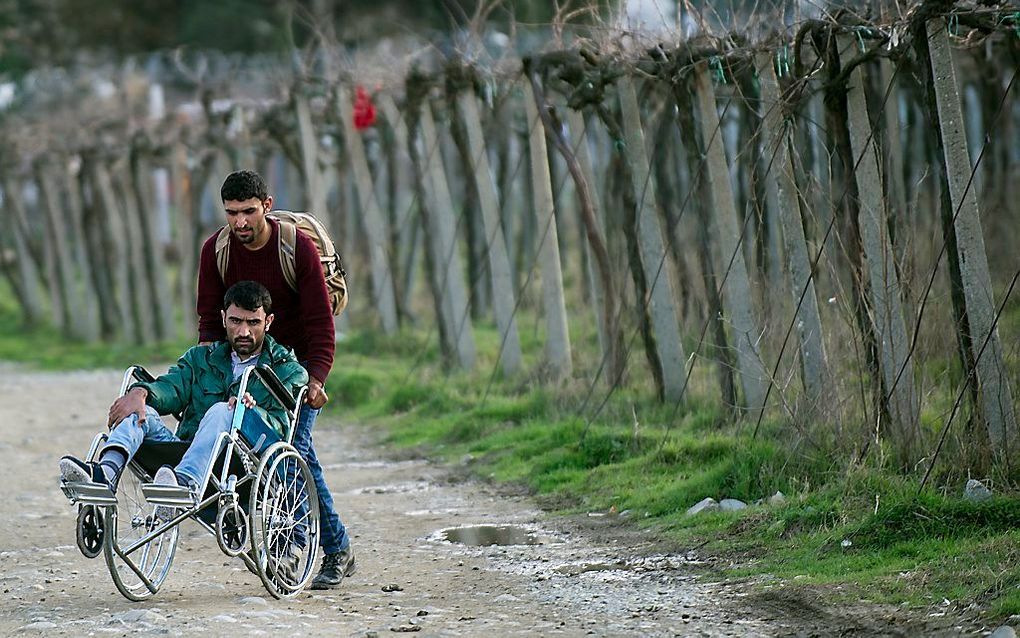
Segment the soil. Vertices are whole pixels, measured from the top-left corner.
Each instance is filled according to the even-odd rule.
[[[619,636],[843,636],[980,635],[988,630],[949,613],[908,614],[900,609],[867,604],[831,606],[813,588],[723,580],[713,575],[713,561],[692,551],[668,549],[617,515],[571,518],[544,513],[528,495],[464,478],[465,471],[414,458],[397,459],[365,428],[322,417],[316,427],[315,444],[340,511],[351,532],[359,570],[334,591],[307,591],[290,600],[274,600],[238,560],[220,554],[214,538],[192,521],[184,523],[173,569],[157,595],[143,603],[131,603],[116,592],[102,557],[88,560],[74,546],[75,510],[57,488],[57,459],[64,453],[83,454],[104,420],[121,380],[119,371],[48,373],[0,363],[0,428],[4,497],[0,499],[0,635],[239,635],[299,635],[376,636],[415,632],[423,636]],[[472,547],[445,541],[444,529],[469,525],[518,526],[531,544]]]

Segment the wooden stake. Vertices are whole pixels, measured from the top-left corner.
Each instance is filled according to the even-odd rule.
[[[500,360],[505,375],[510,376],[518,373],[522,367],[522,357],[520,343],[514,316],[515,302],[511,268],[499,216],[500,209],[493,176],[488,160],[476,98],[469,91],[461,91],[457,97],[457,103],[466,131],[472,163],[469,168],[477,193],[483,221],[486,251],[489,258],[489,269],[492,284],[494,311],[501,339]]]
[[[755,419],[764,407],[765,387],[767,377],[758,348],[759,330],[752,314],[750,285],[741,240],[741,229],[737,224],[737,215],[723,143],[714,91],[708,73],[707,63],[701,62],[695,68],[695,84],[700,117],[707,155],[706,176],[710,185],[711,201],[708,208],[713,211],[722,260],[720,274],[723,280],[724,315],[728,317],[733,332],[744,405],[751,419]]]
[[[101,157],[95,157],[88,162],[93,189],[96,196],[96,204],[105,229],[104,237],[105,248],[104,252],[106,271],[112,274],[111,280],[115,301],[119,314],[119,325],[120,333],[125,340],[133,340],[137,332],[137,327],[132,309],[131,291],[129,277],[130,264],[125,243],[128,239],[122,214],[109,172]]]
[[[17,182],[5,173],[1,177],[4,197],[3,205],[5,209],[11,211],[15,219],[11,220],[4,235],[10,238],[15,258],[13,278],[17,283],[21,304],[23,320],[26,326],[34,326],[43,319],[44,313],[42,288],[36,263],[31,253],[23,228],[17,220],[25,218],[23,207]]]
[[[595,187],[597,183],[587,140],[586,127],[583,114],[579,111],[567,108],[566,111],[568,128],[570,132],[571,144],[591,197],[594,209],[596,226],[604,243],[605,227],[601,214],[602,207],[599,203],[599,195]],[[591,254],[587,238],[583,244],[589,255],[587,261],[588,271],[587,275],[592,291],[592,303],[594,308],[602,357],[608,360],[613,319],[603,311],[607,302],[601,277],[598,272],[595,256]],[[610,385],[614,383],[613,374],[604,375],[606,380]],[[619,306],[619,298],[614,305]]]
[[[784,243],[788,280],[795,312],[796,332],[798,337],[802,380],[805,390],[807,405],[818,405],[828,386],[827,362],[822,337],[822,327],[800,209],[793,159],[790,149],[792,145],[792,128],[785,116],[771,53],[757,55],[756,64],[760,80],[764,115],[761,133],[765,155],[764,162],[767,166],[771,160],[771,171],[777,178],[767,182],[774,183],[775,208],[779,215]]]
[[[866,104],[862,65],[851,72],[847,94],[848,128],[856,168],[853,172],[859,195],[859,215],[858,222],[865,259],[865,270],[870,290],[871,316],[879,353],[879,365],[884,395],[892,422],[893,441],[902,463],[913,463],[918,434],[918,407],[912,357],[902,309],[901,291],[888,229],[888,218],[879,173],[877,152]],[[848,51],[857,46],[856,38],[840,36],[840,51]]]
[[[171,324],[172,318],[169,303],[169,286],[166,280],[167,272],[163,256],[163,248],[155,228],[155,219],[150,210],[154,206],[153,183],[154,176],[150,166],[139,150],[131,149],[131,177],[132,191],[129,195],[135,198],[136,203],[138,231],[140,235],[143,261],[145,268],[141,278],[141,285],[148,290],[147,297],[151,305],[148,311],[152,316],[155,340],[168,341],[174,331]]]
[[[544,127],[539,120],[538,105],[530,82],[524,82],[525,104],[529,135],[529,147],[539,257],[542,278],[543,302],[547,333],[546,351],[547,359],[553,377],[559,379],[569,377],[572,371],[572,360],[569,335],[567,324],[558,242],[558,235],[554,216],[553,197]]]
[[[927,23],[928,43],[949,192],[954,213],[952,227],[956,240],[956,246],[970,332],[969,344],[976,362],[976,378],[980,393],[980,407],[996,457],[1009,462],[1017,444],[1017,426],[1009,380],[996,324],[996,306],[984,243],[977,190],[968,180],[971,166],[966,138],[962,129],[963,119],[957,82],[944,20],[940,18]]]
[[[648,308],[654,334],[657,353],[662,367],[664,400],[671,403],[679,402],[682,398],[686,381],[686,362],[679,327],[677,296],[672,285],[672,273],[676,270],[666,250],[654,188],[651,182],[649,162],[642,129],[636,91],[633,80],[625,75],[618,81],[626,151],[626,159],[630,165],[631,186],[637,205],[637,232],[642,266],[648,287]]]
[[[69,224],[64,215],[64,208],[61,204],[63,198],[59,194],[53,178],[52,170],[45,159],[39,159],[34,164],[35,179],[40,191],[45,224],[44,243],[47,273],[53,308],[55,324],[68,336],[79,339],[84,337],[81,324],[75,320],[81,306],[82,300],[78,298],[72,270],[73,256],[65,230]]]
[[[426,222],[430,227],[430,238],[435,244],[435,266],[439,279],[442,302],[446,310],[452,343],[455,348],[458,365],[464,369],[472,369],[475,363],[476,351],[470,319],[461,252],[457,243],[457,227],[453,204],[439,146],[439,138],[431,111],[425,104],[420,111],[420,122],[424,152],[422,156],[427,165],[431,200],[427,208]]]
[[[305,196],[304,200],[309,211],[324,219],[328,218],[327,211],[326,194],[318,161],[319,157],[318,140],[312,120],[308,100],[304,95],[295,95],[294,100],[299,132],[299,138],[302,162],[302,174],[304,178]]]
[[[190,174],[187,168],[187,151],[183,143],[178,142],[173,145],[170,155],[170,170],[175,224],[172,228],[179,256],[177,295],[182,312],[182,326],[184,334],[190,339],[197,335],[196,290],[197,268],[196,243],[194,239],[196,220],[194,205],[195,197],[192,191],[197,187],[200,191],[203,185],[192,183]]]

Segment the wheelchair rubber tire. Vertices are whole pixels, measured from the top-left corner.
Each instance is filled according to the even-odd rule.
[[[223,553],[231,557],[236,557],[250,546],[249,542],[250,527],[247,515],[238,503],[235,502],[218,508],[215,524],[215,534],[218,545]]]
[[[279,599],[292,597],[301,592],[311,579],[314,570],[319,540],[319,512],[317,491],[308,465],[293,446],[280,441],[263,452],[256,474],[255,483],[251,491],[249,511],[249,539],[262,582],[272,596]],[[274,547],[286,542],[288,555],[297,555],[297,566],[293,573],[281,568],[283,560],[270,560],[274,555]],[[279,530],[292,530],[305,529],[304,539],[294,543],[293,534],[282,534]],[[299,505],[287,507],[287,500],[296,500]],[[307,505],[307,512],[299,511],[302,503]],[[292,479],[287,478],[287,474],[294,474]],[[295,552],[291,551],[292,546],[299,549]]]

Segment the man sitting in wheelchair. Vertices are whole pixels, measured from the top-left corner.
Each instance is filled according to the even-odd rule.
[[[220,434],[231,430],[240,378],[246,368],[257,365],[269,366],[293,397],[307,382],[308,375],[291,350],[277,343],[267,332],[273,320],[270,293],[261,285],[252,281],[241,281],[229,288],[224,296],[222,316],[228,340],[208,346],[193,346],[164,374],[152,381],[134,383],[125,395],[117,399],[110,408],[108,426],[113,426],[112,432],[97,456],[98,461],[83,461],[73,456],[64,456],[59,463],[62,481],[66,483],[98,483],[115,492],[122,472],[144,442],[192,441],[177,467],[163,466],[154,474],[154,484],[188,487],[197,504],[205,487],[203,483],[219,450],[215,449]],[[287,409],[270,399],[268,389],[259,383],[250,385],[242,400],[246,408],[240,430],[252,446],[261,448],[282,438],[289,423]],[[175,434],[167,428],[160,415],[180,414],[181,418]],[[165,521],[174,515],[173,508],[164,507],[157,510],[157,516]]]

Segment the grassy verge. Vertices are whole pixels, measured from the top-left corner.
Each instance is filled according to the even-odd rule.
[[[42,369],[70,369],[109,368],[122,369],[133,363],[139,363],[147,366],[176,360],[185,349],[195,342],[186,340],[150,345],[141,345],[126,343],[78,343],[65,341],[58,331],[45,324],[27,329],[0,332],[0,360],[27,363]],[[16,326],[19,320],[11,311],[0,306],[0,318],[9,326]]]
[[[978,504],[963,500],[959,474],[943,473],[919,492],[919,475],[905,476],[886,467],[881,453],[870,454],[860,463],[847,462],[848,453],[835,447],[790,446],[789,425],[767,422],[756,439],[748,426],[731,425],[716,405],[695,400],[676,412],[655,402],[646,389],[625,388],[612,397],[594,421],[585,418],[605,394],[601,387],[588,399],[586,387],[549,389],[537,380],[488,383],[493,361],[483,361],[475,375],[442,375],[437,369],[438,354],[416,334],[387,339],[363,333],[346,341],[329,383],[338,410],[373,427],[383,426],[393,445],[419,448],[429,455],[469,466],[480,477],[523,484],[564,512],[616,512],[623,524],[653,529],[662,537],[726,559],[724,574],[772,579],[822,588],[830,597],[908,605],[919,610],[949,601],[962,609],[974,604],[992,622],[1020,612],[1020,500],[1008,493]],[[744,511],[686,515],[687,508],[706,497],[739,499],[753,505]],[[753,504],[779,491],[787,496],[782,504]]]
[[[962,500],[959,475],[944,473],[919,493],[917,478],[888,470],[878,452],[855,464],[835,444],[791,445],[790,425],[770,421],[755,438],[747,424],[734,426],[714,402],[695,398],[678,410],[657,403],[647,387],[625,387],[615,393],[591,419],[606,392],[600,385],[592,394],[584,383],[553,388],[535,378],[501,381],[491,376],[498,343],[494,330],[482,328],[477,334],[481,359],[474,375],[442,373],[433,335],[407,333],[388,339],[372,333],[355,333],[339,344],[337,364],[329,380],[330,412],[386,432],[390,443],[468,466],[481,478],[524,484],[562,512],[613,512],[624,525],[653,529],[663,538],[724,558],[725,573],[821,587],[828,595],[924,608],[948,600],[962,608],[975,604],[990,621],[1020,612],[1020,501],[1008,494],[977,504]],[[63,343],[55,332],[45,329],[0,335],[0,359],[30,362],[43,368],[122,367],[129,362],[172,361],[189,343],[167,344],[154,348]],[[753,505],[744,511],[685,515],[688,507],[706,497],[740,499]],[[541,350],[536,331],[523,331],[522,338],[533,364]],[[782,504],[752,504],[779,491],[788,496]],[[593,364],[582,359],[592,343],[579,344],[579,367]]]

